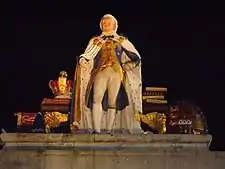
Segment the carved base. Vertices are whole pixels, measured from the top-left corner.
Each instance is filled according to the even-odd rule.
[[[138,169],[136,168],[147,169],[151,168],[160,169],[220,169],[224,169],[225,163],[225,152],[211,152],[207,149],[211,140],[211,136],[205,135],[202,136],[190,135],[136,135],[117,134],[112,136],[103,134],[98,135],[82,134],[29,134],[23,133],[19,134],[15,133],[5,134],[1,135],[1,137],[5,144],[4,148],[0,151],[0,169],[16,169],[20,168],[27,169],[94,169],[110,169],[121,168]]]

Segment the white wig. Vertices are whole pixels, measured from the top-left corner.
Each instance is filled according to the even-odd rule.
[[[118,21],[117,20],[113,15],[109,14],[105,14],[101,19],[100,24],[100,29],[103,30],[102,27],[102,21],[107,18],[113,19],[115,25],[114,26],[114,31],[116,32],[118,28]]]

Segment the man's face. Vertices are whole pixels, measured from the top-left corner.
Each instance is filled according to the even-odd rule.
[[[114,20],[111,18],[106,18],[102,20],[102,26],[103,32],[113,32],[114,30]]]

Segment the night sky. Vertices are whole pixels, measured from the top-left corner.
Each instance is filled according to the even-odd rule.
[[[125,36],[135,45],[142,57],[143,67],[143,86],[159,86],[168,87],[169,91],[169,102],[182,99],[188,99],[198,104],[203,110],[207,118],[210,132],[213,136],[213,140],[211,148],[215,150],[225,150],[224,93],[225,82],[224,79],[225,75],[224,50],[225,34],[224,9],[223,4],[216,3],[210,4],[205,2],[197,4],[173,3],[168,2],[163,4],[159,2],[155,3],[113,3],[112,1],[107,4],[96,1],[87,1],[74,3],[49,1],[35,3],[30,1],[18,1],[17,3],[5,4],[1,18],[1,62],[0,70],[2,74],[1,79],[2,106],[0,122],[0,126],[11,132],[15,131],[16,125],[16,120],[14,116],[14,112],[22,111],[31,112],[37,112],[40,108],[40,104],[44,97],[53,97],[48,85],[49,80],[57,78],[61,70],[68,71],[69,79],[73,79],[76,61],[76,56],[82,54],[90,38],[101,33],[99,27],[99,21],[103,15],[109,13],[113,15],[118,19],[119,25],[118,33],[122,33]]]

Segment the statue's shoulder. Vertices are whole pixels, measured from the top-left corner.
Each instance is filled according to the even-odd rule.
[[[118,41],[121,43],[126,40],[128,40],[128,38],[123,35],[119,35],[118,37]]]

